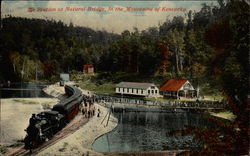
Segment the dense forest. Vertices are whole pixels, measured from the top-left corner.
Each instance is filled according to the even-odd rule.
[[[96,72],[103,72],[115,74],[116,72],[137,73],[140,75],[149,75],[160,76],[165,79],[172,77],[187,78],[197,83],[200,81],[207,81],[213,85],[219,86],[232,111],[237,117],[234,122],[230,124],[218,123],[220,129],[199,131],[193,129],[189,130],[198,134],[199,138],[204,140],[205,148],[198,151],[201,155],[205,155],[209,152],[212,155],[239,155],[248,154],[249,148],[249,106],[248,102],[249,70],[249,5],[249,1],[241,0],[218,0],[219,6],[209,6],[204,4],[200,11],[196,12],[190,11],[186,17],[177,16],[170,20],[168,19],[158,27],[151,27],[146,30],[140,31],[136,28],[132,31],[125,30],[120,34],[109,33],[104,30],[98,31],[89,28],[72,26],[73,24],[67,25],[60,21],[56,21],[43,19],[29,19],[9,16],[2,19],[2,23],[0,40],[1,44],[0,65],[0,82],[5,82],[8,80],[14,81],[39,79],[50,80],[60,72],[81,71],[82,64],[94,64]]]
[[[206,40],[211,41],[219,36],[209,36],[209,29],[222,18],[224,13],[222,7],[212,7],[204,4],[201,10],[195,13],[190,11],[186,17],[177,16],[170,20],[166,19],[164,23],[158,27],[151,27],[146,30],[140,31],[136,28],[132,31],[125,30],[120,34],[107,33],[105,30],[99,31],[84,27],[75,27],[73,24],[67,25],[60,21],[56,21],[43,19],[31,19],[7,16],[2,20],[1,37],[1,56],[3,68],[1,70],[1,76],[0,81],[8,81],[33,80],[37,78],[49,80],[54,76],[61,72],[81,71],[82,64],[93,64],[96,72],[124,72],[137,73],[140,75],[159,75],[166,78],[175,77],[184,77],[196,81],[206,78],[208,67],[211,66],[211,61],[213,48]],[[227,38],[232,35],[226,34]]]

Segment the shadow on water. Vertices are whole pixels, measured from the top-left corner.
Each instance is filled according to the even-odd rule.
[[[42,90],[45,87],[49,85],[49,83],[43,82],[25,82],[21,83],[21,82],[19,83],[12,83],[8,85],[5,85],[0,88],[1,96],[1,98],[18,98],[35,97],[51,97]]]
[[[176,136],[168,135],[168,131],[169,132],[176,130],[181,130],[187,126],[204,127],[210,127],[213,125],[203,118],[201,114],[184,112],[180,113],[173,113],[149,112],[132,112],[116,111],[112,114],[119,120],[118,126],[112,131],[100,137],[93,143],[92,148],[93,149],[98,152],[130,152],[166,150],[188,149],[193,148],[200,147],[203,143],[193,140],[194,136],[190,135],[180,135]]]

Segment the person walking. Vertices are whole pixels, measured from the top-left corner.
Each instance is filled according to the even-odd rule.
[[[98,112],[97,117],[100,117],[100,109],[98,109]]]

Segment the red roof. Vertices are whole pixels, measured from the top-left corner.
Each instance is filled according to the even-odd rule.
[[[84,69],[89,68],[93,68],[93,65],[92,64],[88,65],[87,64],[83,65],[83,67]]]
[[[160,89],[160,90],[167,91],[177,91],[189,80],[183,79],[171,79],[167,81]]]

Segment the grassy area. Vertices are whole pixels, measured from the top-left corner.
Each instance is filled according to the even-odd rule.
[[[204,95],[204,100],[213,101],[219,101],[223,100],[223,96],[218,94],[216,95]]]
[[[71,74],[71,80],[78,82],[82,82],[91,81],[91,82],[96,84],[101,85],[105,83],[112,83],[116,84],[122,81],[133,82],[143,82],[154,83],[159,86],[163,84],[168,78],[163,76],[143,75],[141,75],[137,73],[129,73],[119,72],[114,74],[110,73],[103,73],[87,74],[83,74],[79,72],[75,72]]]
[[[231,120],[229,121],[234,121],[236,117],[231,111],[223,111],[221,112],[209,112],[211,115],[226,119]]]
[[[90,82],[81,82],[83,83],[79,83],[79,88],[80,86],[83,90],[84,89],[88,90],[93,91],[99,94],[114,94],[115,92],[115,85],[117,84],[111,83],[107,83],[100,85]]]
[[[158,86],[162,85],[166,80],[166,79],[162,78],[164,77],[156,76],[140,75],[136,73],[124,73],[122,72],[114,74],[108,73],[98,73],[87,75],[89,74],[84,74],[75,72],[71,74],[71,79],[74,81],[78,82],[80,87],[87,90],[93,91],[100,94],[115,94],[115,87],[118,83],[123,81],[132,82],[147,82],[154,83]]]
[[[118,83],[123,81],[132,82],[142,82],[153,83],[157,86],[159,87],[167,81],[165,80],[171,79],[170,75],[155,75],[157,76],[151,75],[152,76],[146,75],[141,75],[137,73],[125,73],[121,72],[113,74],[111,73],[98,73],[87,75],[89,74],[83,74],[79,72],[73,72],[71,75],[71,79],[74,81],[78,82],[80,87],[87,90],[93,91],[100,94],[115,94],[115,87]],[[202,101],[221,101],[223,98],[219,90],[214,88],[210,85],[205,83],[202,87],[201,95],[202,99],[199,100]],[[177,99],[151,98],[145,98],[149,100],[166,101],[175,100]],[[196,99],[179,99],[181,100],[176,100],[179,101],[193,101]]]
[[[15,142],[17,143],[14,143],[8,146],[8,147],[12,147],[12,148],[21,146],[22,145],[24,144],[20,142]]]

